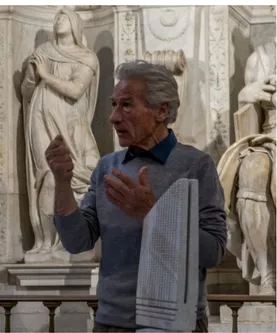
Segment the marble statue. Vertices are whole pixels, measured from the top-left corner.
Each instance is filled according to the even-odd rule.
[[[258,47],[248,59],[245,72],[245,86],[239,94],[239,109],[234,116],[236,137],[237,141],[225,152],[220,161],[218,167],[219,176],[225,193],[226,207],[228,214],[228,227],[229,231],[227,248],[237,259],[239,266],[242,270],[243,278],[249,282],[253,293],[266,294],[276,294],[276,184],[276,57],[276,40]]]
[[[34,247],[26,253],[25,261],[37,254],[45,255],[61,249],[61,245],[53,224],[54,180],[46,161],[44,153],[51,140],[58,134],[62,135],[71,152],[71,156],[74,162],[74,173],[72,185],[77,201],[81,199],[89,187],[91,174],[100,157],[96,142],[91,129],[91,125],[94,114],[98,92],[99,74],[99,63],[96,54],[87,48],[80,16],[69,8],[62,8],[56,15],[54,19],[54,38],[38,47],[30,57],[21,90],[23,97],[24,123],[26,147],[26,166],[30,216],[35,238]]]

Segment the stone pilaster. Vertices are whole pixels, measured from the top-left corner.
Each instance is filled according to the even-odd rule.
[[[12,49],[12,23],[9,17],[9,6],[2,6],[0,13],[0,263],[14,263],[23,259],[21,224],[21,216],[25,216],[20,203],[20,194],[18,188],[18,167],[16,163],[17,159],[16,153],[18,140],[18,126],[16,116],[13,107],[13,84]]]

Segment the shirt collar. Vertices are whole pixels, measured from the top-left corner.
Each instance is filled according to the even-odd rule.
[[[148,157],[153,159],[156,160],[162,164],[165,164],[172,150],[176,144],[177,140],[174,133],[172,129],[169,129],[169,131],[168,136],[158,143],[152,148],[150,150],[146,150],[138,147],[129,147],[125,155],[124,159],[122,163],[124,164],[137,157]]]

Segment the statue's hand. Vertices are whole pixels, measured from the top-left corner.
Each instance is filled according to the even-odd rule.
[[[272,74],[265,78],[264,83],[267,85],[271,85],[275,87],[275,93],[276,91],[276,74]]]
[[[270,80],[267,84],[265,81],[257,81],[244,87],[239,94],[238,98],[240,103],[246,104],[249,103],[255,103],[264,101],[269,102],[271,102],[272,98],[272,94],[274,94],[276,90],[276,86],[272,85]]]
[[[33,62],[36,66],[37,72],[41,79],[45,79],[49,74],[49,66],[48,59],[41,55],[37,54],[36,54],[33,59]]]

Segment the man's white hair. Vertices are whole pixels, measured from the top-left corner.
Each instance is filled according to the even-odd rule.
[[[166,120],[166,124],[170,124],[176,122],[177,114],[180,103],[178,92],[178,86],[176,81],[173,75],[165,66],[153,64],[147,62],[142,60],[135,60],[137,61],[122,63],[116,68],[115,75],[118,80],[135,78],[140,80],[144,83],[146,96],[145,95],[146,102],[149,108],[154,107],[163,103],[168,103],[169,107],[168,116]]]

